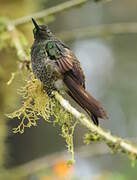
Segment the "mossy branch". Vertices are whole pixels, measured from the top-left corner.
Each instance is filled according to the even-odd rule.
[[[91,122],[86,116],[78,111],[73,107],[71,106],[69,102],[62,97],[59,93],[55,91],[53,93],[56,99],[61,105],[62,106],[77,119],[78,119],[81,124],[85,127],[92,133],[96,135],[100,135],[98,136],[107,143],[112,149],[112,150],[117,151],[123,152],[128,154],[128,155],[132,157],[130,158],[134,157],[134,159],[137,159],[137,146],[128,141],[123,139],[119,137],[114,136],[109,132],[105,131],[103,128],[99,127],[98,127]]]
[[[24,50],[23,43],[24,45],[24,40],[27,45],[27,42],[24,36],[19,32],[18,31],[15,26],[11,23],[9,22],[7,25],[7,31],[10,33],[11,41],[13,45],[16,50],[18,58],[18,60],[22,63],[19,63],[19,69],[22,69],[24,67],[24,63],[28,70],[30,68],[29,64],[30,60],[28,59],[30,59],[27,54]],[[21,37],[23,40],[23,42],[21,42]]]
[[[11,35],[11,39],[16,49],[18,57],[19,57],[19,60],[23,61],[28,59],[28,58],[25,52],[24,51],[22,46],[20,42],[19,35],[19,34],[14,25],[11,24],[13,23],[9,23],[7,27],[7,29],[10,33]]]

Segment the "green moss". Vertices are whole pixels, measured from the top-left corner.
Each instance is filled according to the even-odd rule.
[[[100,141],[101,139],[100,135],[96,134],[97,133],[93,133],[89,132],[91,133],[86,133],[84,136],[84,143],[86,144],[90,144],[92,142]]]

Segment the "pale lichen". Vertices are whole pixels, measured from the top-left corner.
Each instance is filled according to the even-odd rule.
[[[31,74],[30,78],[27,82],[26,86],[25,86],[19,90],[19,94],[23,97],[23,103],[22,107],[12,113],[8,114],[7,116],[12,119],[16,118],[19,120],[19,124],[17,127],[13,128],[13,132],[16,133],[24,133],[25,128],[29,128],[37,125],[37,122],[40,117],[44,119],[46,121],[50,123],[53,123],[54,127],[56,125],[60,126],[61,130],[61,136],[66,139],[65,140],[67,145],[68,151],[72,153],[72,161],[74,162],[73,138],[73,135],[75,127],[77,123],[77,121],[73,121],[72,115],[66,111],[54,97],[49,97],[47,93],[44,91],[42,83]]]

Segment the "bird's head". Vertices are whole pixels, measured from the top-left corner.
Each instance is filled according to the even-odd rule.
[[[52,36],[52,32],[50,30],[47,25],[38,25],[36,21],[32,18],[32,23],[33,21],[34,27],[33,32],[35,40],[36,39],[47,39],[51,37]]]

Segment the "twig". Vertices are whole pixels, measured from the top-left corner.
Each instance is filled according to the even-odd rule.
[[[117,149],[128,154],[129,155],[134,155],[136,160],[137,156],[137,146],[132,144],[132,143],[128,141],[118,137],[111,135],[111,133],[106,131],[100,127],[98,127],[92,123],[91,122],[87,117],[78,111],[70,105],[68,101],[63,98],[57,91],[53,92],[54,96],[55,96],[56,100],[58,100],[62,106],[63,107],[75,117],[81,122],[81,124],[91,131],[91,132],[99,135],[102,139],[106,141],[106,143],[110,145],[115,148],[117,147]],[[122,149],[119,149],[120,148]]]
[[[41,11],[36,13],[34,13],[30,15],[22,17],[12,21],[10,22],[15,26],[16,26],[27,23],[31,20],[32,17],[36,19],[38,19],[52,15],[56,14],[57,13],[62,12],[73,7],[81,5],[91,0],[68,0],[70,1],[65,2],[55,6]],[[97,0],[100,1],[109,2],[112,0]],[[96,0],[92,0],[92,1],[96,2]]]
[[[65,10],[73,7],[76,6],[80,5],[90,0],[71,0],[69,1],[68,1],[64,3],[62,3],[53,7],[49,8],[33,14],[20,18],[17,19],[10,22],[15,26],[16,26],[27,23],[31,20],[32,17],[36,19],[38,19],[52,15],[56,14],[57,13],[61,12]]]

